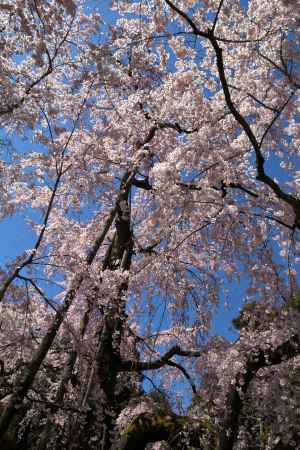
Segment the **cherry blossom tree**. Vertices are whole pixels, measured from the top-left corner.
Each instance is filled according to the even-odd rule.
[[[20,215],[36,236],[31,248],[3,263],[0,272],[1,339],[0,344],[0,442],[6,449],[74,449],[129,450],[149,448],[196,449],[296,449],[300,441],[300,411],[299,380],[300,360],[298,268],[300,216],[299,122],[299,20],[300,6],[296,1],[178,0],[114,0],[108,4],[116,19],[110,20],[105,5],[79,0],[5,0],[0,6],[0,33],[1,219],[9,221]],[[211,335],[211,327],[221,299],[229,297],[228,285],[243,280],[247,285],[244,308],[235,323],[240,335],[234,343]],[[178,402],[178,398],[192,398],[191,406],[183,411]],[[145,392],[145,381],[153,385],[153,394]]]

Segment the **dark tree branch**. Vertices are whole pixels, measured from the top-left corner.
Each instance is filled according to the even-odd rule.
[[[142,103],[139,103],[139,106],[145,117],[147,121],[153,120],[155,122],[158,129],[163,129],[168,128],[173,129],[179,133],[191,134],[196,132],[199,131],[199,128],[195,128],[190,130],[184,128],[179,124],[177,122],[173,123],[169,122],[158,122],[153,118],[152,117],[149,112],[144,110],[143,107]]]
[[[194,350],[195,351],[189,351],[183,350],[178,346],[174,346],[163,355],[159,358],[153,361],[148,361],[144,362],[132,360],[123,360],[120,365],[120,371],[137,371],[137,372],[145,370],[154,370],[159,369],[164,366],[169,364],[170,360],[173,356],[197,357],[201,356],[202,352]]]
[[[295,92],[292,92],[288,98],[278,110],[277,110],[275,115],[270,123],[265,130],[259,144],[260,149],[262,145],[265,138],[269,131],[272,127],[281,114],[282,112],[288,104],[294,95]]]
[[[185,133],[186,134],[191,134],[196,132],[200,130],[196,126],[196,128],[189,130],[182,127],[176,121],[174,124],[167,122],[161,122],[157,124],[158,128],[163,129],[168,128],[173,129],[179,133],[181,134]]]
[[[258,214],[254,214],[254,216],[265,218],[265,219],[276,222],[281,225],[293,231],[295,230],[295,226],[292,226],[281,220],[273,216]]]
[[[217,41],[222,42],[226,44],[246,44],[251,43],[255,44],[259,43],[264,40],[267,36],[271,34],[269,30],[264,34],[264,35],[255,39],[233,39],[227,38],[220,36],[215,35]],[[156,40],[161,39],[170,38],[170,36],[193,36],[195,33],[192,31],[178,31],[180,32],[170,33],[164,34],[152,35],[150,39],[152,40]],[[148,42],[149,42],[149,37],[142,39],[133,39],[132,41],[132,45],[137,45],[141,43]]]
[[[267,105],[262,101],[260,100],[252,94],[248,92],[247,95],[248,96],[256,102],[261,106],[270,111],[277,114],[280,111],[277,109]]]
[[[179,364],[172,361],[170,361],[166,364],[168,365],[176,368],[182,372],[184,376],[188,381],[194,394],[197,394],[197,390],[195,385],[192,379],[187,371],[184,367]]]
[[[173,11],[174,11],[183,18],[186,23],[192,28],[194,34],[200,36],[207,38],[209,37],[209,33],[208,32],[204,32],[200,30],[199,29],[191,18],[183,11],[177,7],[174,3],[169,0],[165,0],[165,1]]]
[[[0,377],[3,377],[5,374],[5,367],[4,362],[1,358],[0,361]]]
[[[246,95],[252,99],[261,106],[270,111],[274,113],[278,114],[279,110],[268,105],[249,92],[246,92]],[[241,92],[241,89],[240,89],[235,86],[231,84],[228,84],[229,87],[239,92]]]
[[[157,247],[161,242],[161,240],[157,241],[159,242],[155,242],[155,243],[144,248],[140,247],[138,247],[138,251],[139,253],[150,254],[157,254],[156,250],[155,252],[155,247]]]
[[[239,183],[233,183],[225,184],[222,180],[220,188],[216,186],[212,186],[212,189],[219,191],[221,190],[225,195],[223,195],[223,198],[226,194],[226,188],[231,188],[238,189],[242,191],[255,198],[258,198],[259,196],[258,194],[250,190]],[[180,186],[190,190],[201,191],[202,189],[201,187],[194,183],[189,183],[177,182],[176,184]]]
[[[177,185],[181,187],[185,188],[189,190],[201,191],[202,189],[203,188],[194,183],[190,183],[176,182]]]
[[[229,183],[227,186],[225,183],[224,187],[226,188],[227,187],[235,189],[238,189],[242,191],[255,198],[258,198],[259,196],[258,194],[250,190],[239,183]]]
[[[132,185],[141,189],[148,190],[152,190],[152,186],[149,182],[149,180],[147,176],[146,178],[142,180],[134,178],[132,182]]]

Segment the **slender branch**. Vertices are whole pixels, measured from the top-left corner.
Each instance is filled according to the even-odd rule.
[[[192,31],[181,31],[173,33],[167,32],[169,33],[163,34],[153,35],[150,37],[139,39],[133,39],[130,45],[138,45],[142,43],[149,42],[149,40],[169,39],[171,35],[172,36],[194,36],[195,33]],[[257,38],[249,39],[233,39],[215,35],[216,40],[223,43],[228,44],[248,44],[250,43],[257,44],[264,40],[268,36],[275,33],[270,33],[269,30],[262,36]],[[115,60],[121,65],[123,65],[119,60]]]
[[[43,292],[32,279],[24,276],[18,275],[17,278],[25,281],[30,283],[33,287],[36,290],[46,303],[48,305],[56,312],[57,312],[57,308],[56,307],[51,300],[49,300]]]
[[[195,234],[201,231],[208,226],[212,224],[212,220],[216,218],[223,208],[223,207],[212,217],[211,221],[208,221],[206,222],[198,228],[192,231],[185,236],[172,250],[174,252],[188,239]]]
[[[51,210],[52,210],[53,204],[59,184],[62,176],[62,172],[59,172],[54,185],[45,215],[41,226],[41,230],[38,236],[35,244],[29,255],[22,264],[15,268],[15,270],[7,278],[4,282],[2,287],[0,290],[0,303],[4,297],[7,290],[11,284],[16,278],[19,274],[22,269],[30,264],[33,260],[33,259],[39,248],[46,230]]]
[[[283,104],[280,109],[279,108],[276,112],[276,114],[270,123],[265,130],[259,144],[260,149],[262,145],[265,138],[267,134],[274,124],[277,119],[278,119],[282,112],[288,104],[294,95],[295,92],[292,92],[288,98]]]
[[[250,97],[252,99],[261,106],[270,111],[277,114],[279,110],[270,106],[265,104],[262,100],[259,99],[255,96],[249,92],[246,92],[246,96]],[[239,92],[241,92],[243,91],[239,88],[231,84],[228,84],[229,87]]]
[[[216,186],[212,186],[212,189],[219,191],[227,188],[231,188],[238,189],[242,191],[255,198],[258,198],[259,196],[258,194],[250,190],[239,183],[232,183],[226,184],[222,182],[221,188],[220,188]],[[176,184],[180,186],[190,190],[201,191],[202,189],[201,187],[194,183],[189,183],[177,182]]]
[[[257,51],[258,55],[263,59],[269,63],[274,68],[279,71],[285,76],[286,76],[290,83],[294,86],[296,90],[300,89],[300,84],[293,80],[291,75],[288,71],[285,65],[284,68],[281,67],[275,62],[267,56],[262,53],[258,50]]]
[[[281,220],[280,219],[273,216],[258,214],[259,213],[255,213],[254,216],[259,217],[261,217],[268,220],[276,222],[281,225],[293,231],[295,230],[295,226],[292,226]]]
[[[247,95],[248,96],[256,102],[261,106],[270,111],[277,114],[278,113],[278,109],[272,107],[267,105],[262,101],[260,100],[252,94],[248,92]]]
[[[47,123],[47,125],[49,132],[52,144],[54,144],[54,139],[52,130],[50,122],[48,117],[45,111],[41,105],[40,108],[45,119]]]

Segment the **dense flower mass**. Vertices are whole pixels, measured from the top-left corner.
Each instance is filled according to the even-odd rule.
[[[16,221],[24,221],[24,245],[18,255],[0,259],[0,448],[135,450],[149,448],[241,450],[299,449],[300,435],[300,307],[298,281],[300,254],[300,97],[299,2],[284,0],[173,0],[117,0],[98,2],[79,0],[4,0],[0,5],[0,214],[4,230]],[[240,283],[246,288],[240,314],[234,321],[238,338],[233,342],[212,335],[212,326],[221,303],[236,301],[233,290]]]

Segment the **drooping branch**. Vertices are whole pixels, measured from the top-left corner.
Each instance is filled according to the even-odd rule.
[[[194,34],[208,39],[210,42],[215,52],[218,72],[226,104],[231,113],[235,119],[247,136],[254,150],[256,157],[257,180],[267,185],[274,192],[278,199],[280,199],[292,207],[295,215],[295,227],[300,228],[300,200],[294,196],[284,191],[275,180],[265,173],[265,159],[261,151],[261,146],[263,139],[260,143],[254,134],[251,127],[246,119],[237,109],[232,99],[225,73],[222,48],[220,46],[217,39],[214,35],[214,29],[209,30],[206,32],[201,31],[190,17],[183,11],[176,6],[169,0],[165,0],[169,7],[184,19],[192,29]],[[290,100],[293,94],[292,94],[279,110],[267,129],[263,137],[275,123]]]
[[[228,395],[228,403],[225,416],[222,425],[222,430],[220,436],[220,448],[223,450],[233,450],[234,445],[238,434],[239,424],[239,419],[243,406],[243,399],[251,382],[255,376],[259,369],[280,364],[293,358],[300,354],[300,336],[297,334],[292,336],[286,341],[274,349],[260,349],[250,352],[247,358],[246,363],[242,370],[237,374],[235,383],[232,387]]]
[[[76,129],[79,120],[87,101],[88,93],[83,100],[78,111],[71,130],[60,152],[60,159],[56,163],[56,178],[53,186],[48,204],[43,219],[40,230],[33,248],[23,262],[13,270],[11,274],[7,276],[0,291],[0,303],[3,299],[8,289],[15,279],[19,276],[21,271],[32,263],[43,241],[55,200],[62,179],[70,167],[71,166],[65,166],[65,157],[66,151]],[[86,262],[89,266],[94,258],[102,242],[101,235],[97,238],[92,249],[86,258]],[[107,231],[105,227],[101,234],[104,234],[104,238],[113,220],[115,213],[113,209],[111,213],[112,218],[111,222],[107,221],[106,224],[109,224]],[[92,88],[94,81],[92,81],[89,87],[89,91]],[[100,245],[98,242],[99,239]]]

